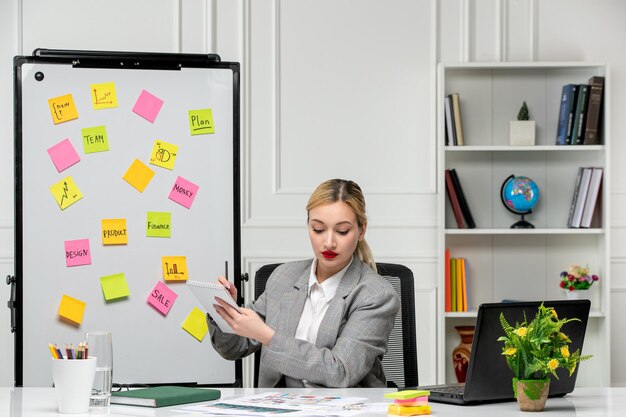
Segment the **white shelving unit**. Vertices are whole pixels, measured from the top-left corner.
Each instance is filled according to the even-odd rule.
[[[437,119],[438,133],[439,259],[438,382],[456,382],[451,358],[453,348],[460,342],[454,326],[475,324],[477,307],[482,303],[497,302],[504,299],[527,300],[550,300],[566,298],[559,286],[559,274],[571,264],[589,265],[592,272],[600,276],[600,281],[589,290],[592,309],[583,352],[594,354],[594,359],[581,365],[577,381],[579,386],[607,386],[610,382],[610,169],[609,165],[610,143],[609,115],[610,81],[606,64],[545,63],[502,63],[440,64],[438,70],[438,99]],[[584,84],[594,75],[605,76],[601,145],[586,146],[555,146],[561,90],[564,83]],[[599,227],[587,229],[569,229],[567,223],[578,170],[582,166],[604,167]],[[504,208],[500,199],[500,189],[503,181],[511,174],[526,176],[536,181],[540,191],[539,201],[532,214],[525,217],[536,229],[511,229],[510,225],[520,218]],[[470,312],[445,312],[444,250],[450,248],[452,257],[466,257],[468,266]],[[458,229],[446,194],[444,172],[451,167],[456,169],[476,225],[476,229]],[[444,96],[453,93],[460,93],[464,146],[445,146]],[[515,119],[523,101],[528,104],[531,119],[536,121],[536,146],[509,146],[509,121]]]

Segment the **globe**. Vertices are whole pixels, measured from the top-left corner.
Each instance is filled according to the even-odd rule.
[[[521,220],[513,224],[510,228],[534,228],[533,225],[524,219],[525,215],[530,214],[537,203],[539,198],[539,190],[535,182],[531,179],[527,177],[510,175],[503,183],[501,189],[501,200],[505,207],[514,214],[521,215]]]

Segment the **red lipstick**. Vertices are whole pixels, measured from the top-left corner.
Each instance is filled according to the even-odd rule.
[[[337,255],[338,254],[332,251],[328,250],[323,252],[322,251],[322,255],[327,259],[332,259],[336,257]]]

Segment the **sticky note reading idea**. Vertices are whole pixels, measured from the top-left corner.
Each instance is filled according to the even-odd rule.
[[[170,192],[168,198],[185,207],[189,209],[191,206],[196,196],[199,186],[179,176],[175,182],[173,187]]]
[[[147,212],[146,235],[148,237],[163,237],[167,238],[171,237],[171,212]]]
[[[94,127],[84,128],[81,131],[83,142],[84,147],[84,151],[86,154],[98,152],[108,151],[109,149],[108,139],[105,126],[98,126]]]
[[[162,315],[167,315],[178,295],[166,286],[166,285],[159,281],[155,286],[149,296],[147,302],[160,312]]]
[[[95,84],[91,84],[92,102],[94,110],[112,108],[118,107],[115,84],[112,81],[107,83]]]
[[[188,277],[186,258],[185,256],[164,256],[162,259],[163,279],[167,281],[186,281]]]
[[[49,99],[48,102],[51,114],[54,124],[58,124],[64,122],[76,119],[78,118],[78,114],[76,106],[71,93],[66,95],[57,97]]]
[[[50,187],[50,190],[60,208],[63,210],[81,199],[83,196],[71,176],[69,176],[55,184]]]
[[[66,266],[69,267],[85,265],[91,265],[91,255],[90,248],[89,239],[80,239],[78,240],[67,240],[64,242],[65,248]]]
[[[198,309],[194,307],[183,323],[181,327],[197,340],[201,342],[205,336],[208,331],[208,326],[206,318],[205,313]]]
[[[102,219],[102,245],[124,245],[128,243],[128,240],[126,224],[126,219]]]
[[[154,122],[164,102],[162,100],[143,89],[132,110],[135,113],[152,123]]]
[[[47,151],[50,157],[58,172],[61,172],[66,169],[80,161],[80,158],[78,154],[69,139],[65,139],[48,149]]]
[[[138,159],[135,159],[124,175],[123,179],[140,192],[143,192],[156,173],[149,167]]]
[[[156,140],[153,147],[150,157],[150,164],[159,166],[173,171],[178,149],[178,146],[160,140]]]
[[[188,114],[189,118],[189,124],[191,136],[192,135],[213,134],[215,132],[212,113],[212,109],[189,110]]]
[[[101,277],[100,279],[102,291],[106,301],[113,301],[121,299],[129,296],[130,294],[126,279],[123,273],[115,274]]]
[[[61,318],[69,321],[74,324],[79,325],[81,324],[83,319],[86,303],[74,298],[67,295],[63,295],[59,307],[58,314]]]

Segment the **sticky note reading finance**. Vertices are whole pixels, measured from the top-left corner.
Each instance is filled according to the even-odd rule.
[[[66,266],[68,267],[84,265],[91,265],[91,255],[90,248],[89,239],[80,239],[78,240],[67,240],[64,242],[65,248]]]
[[[158,166],[171,170],[173,171],[178,149],[178,146],[160,140],[156,140],[153,147],[150,157],[149,163]]]
[[[74,147],[69,139],[65,139],[48,149],[47,151],[50,157],[58,172],[61,172],[66,169],[80,161],[80,158]]]
[[[112,81],[107,83],[93,84],[90,85],[91,90],[92,102],[94,110],[112,108],[118,107],[115,84]]]
[[[173,187],[169,194],[168,198],[177,203],[189,209],[191,206],[196,196],[199,186],[179,176],[175,182]]]
[[[140,192],[143,192],[156,173],[149,167],[138,159],[135,159],[122,178]]]
[[[188,114],[189,116],[189,124],[191,136],[192,135],[213,134],[215,132],[212,113],[212,109],[189,110]]]
[[[132,111],[152,123],[153,124],[164,102],[160,99],[143,89],[132,110]]]
[[[82,323],[83,318],[86,305],[86,303],[74,298],[67,295],[63,295],[60,304],[58,312],[59,316],[74,323],[78,325]]]
[[[163,279],[167,281],[186,281],[188,278],[188,274],[186,260],[186,256],[163,256],[162,259]]]
[[[177,294],[166,286],[166,285],[159,281],[157,283],[148,297],[147,302],[160,312],[160,314],[167,315],[177,297]]]
[[[100,279],[102,291],[106,301],[113,301],[121,299],[129,296],[130,294],[126,279],[123,273],[115,274],[101,277]]]
[[[171,237],[171,212],[147,212],[146,235],[148,237],[164,237],[168,238]]]
[[[63,210],[81,199],[83,196],[71,176],[69,176],[55,184],[50,187],[50,190],[60,208]]]
[[[127,244],[128,240],[126,224],[126,219],[102,219],[102,245],[120,245]]]
[[[76,119],[78,118],[78,114],[76,106],[73,99],[72,94],[65,95],[49,99],[48,102],[51,114],[54,124],[58,124],[64,122]]]
[[[98,152],[109,151],[109,146],[108,139],[105,126],[98,126],[94,127],[84,128],[81,131],[83,142],[84,147],[84,151],[86,154]]]
[[[208,331],[208,326],[205,313],[198,309],[194,307],[183,323],[181,327],[197,340],[201,342],[205,336]]]

